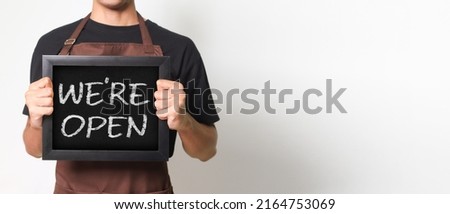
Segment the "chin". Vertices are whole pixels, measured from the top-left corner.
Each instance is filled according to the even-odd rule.
[[[96,0],[96,2],[104,7],[111,9],[118,10],[123,9],[127,7],[135,1],[133,0]]]

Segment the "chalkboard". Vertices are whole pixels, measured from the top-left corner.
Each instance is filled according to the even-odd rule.
[[[156,90],[156,80],[161,79],[170,79],[170,66],[168,57],[139,57],[117,56],[64,56],[44,55],[43,60],[43,75],[52,78],[54,97],[54,110],[52,115],[44,118],[43,125],[43,160],[114,161],[163,161],[169,158],[169,131],[166,121],[159,120],[155,113],[153,94]]]

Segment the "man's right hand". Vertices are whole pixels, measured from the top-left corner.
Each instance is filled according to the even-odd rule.
[[[44,115],[51,115],[53,111],[53,87],[51,79],[48,77],[44,77],[34,82],[30,85],[28,90],[25,95],[26,100],[26,104],[28,108],[29,112],[29,118],[30,126],[34,128],[42,128],[42,120]]]

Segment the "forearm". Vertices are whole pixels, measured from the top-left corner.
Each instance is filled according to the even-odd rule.
[[[39,158],[42,156],[42,128],[39,128],[31,127],[29,119],[28,120],[26,126],[23,133],[23,139],[27,153],[34,157]]]
[[[186,126],[182,130],[178,130],[182,143],[183,147],[187,154],[202,161],[207,161],[213,157],[216,153],[217,138],[217,131],[214,125],[210,126],[197,122],[193,117],[186,113],[187,121]]]

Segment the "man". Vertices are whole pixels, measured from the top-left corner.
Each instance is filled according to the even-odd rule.
[[[34,52],[31,67],[31,83],[26,94],[26,106],[23,113],[29,116],[23,135],[26,151],[35,158],[40,158],[42,154],[42,120],[45,115],[51,115],[53,111],[53,92],[51,80],[46,77],[42,78],[42,55],[70,54],[75,55],[134,55],[147,54],[146,35],[152,35],[147,40],[156,44],[149,55],[157,56],[163,54],[171,57],[172,70],[171,76],[180,81],[158,80],[155,95],[155,105],[159,119],[166,120],[171,131],[170,139],[171,143],[170,155],[172,156],[175,138],[178,131],[185,152],[192,157],[204,161],[211,159],[216,153],[217,133],[214,123],[219,120],[210,95],[209,85],[200,55],[192,41],[185,37],[169,31],[148,20],[144,22],[136,10],[134,0],[93,0],[93,6],[92,13],[84,21],[80,21],[58,28],[43,36],[39,41]],[[168,174],[167,162],[94,162],[72,161],[57,161],[55,193],[172,193],[172,188]],[[109,48],[122,45],[131,50],[114,52],[117,48]],[[181,93],[176,89],[183,89]]]

